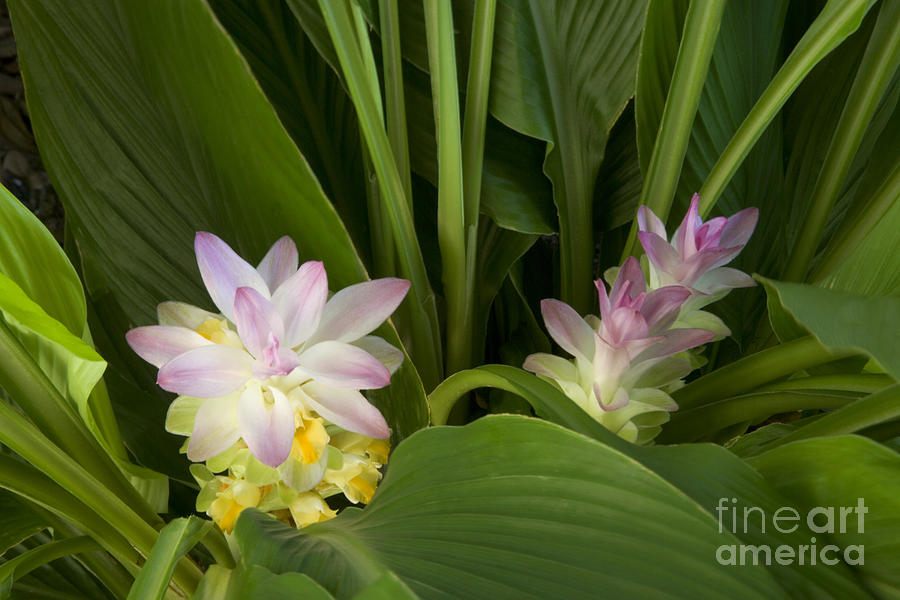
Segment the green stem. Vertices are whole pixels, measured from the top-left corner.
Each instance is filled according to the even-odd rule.
[[[671,420],[665,427],[659,439],[662,443],[685,442],[693,442],[733,425],[746,422],[755,423],[772,415],[803,410],[840,408],[855,400],[852,396],[792,391],[771,391],[751,394],[730,398],[685,411],[679,411],[673,414]]]
[[[8,584],[10,579],[14,581],[25,576],[34,570],[56,559],[75,554],[91,552],[100,549],[99,545],[91,538],[87,536],[79,536],[71,538],[49,542],[41,545],[0,565],[0,581]]]
[[[692,0],[685,19],[681,41],[668,94],[647,172],[640,202],[652,210],[664,223],[667,219],[675,194],[695,117],[718,34],[726,0]],[[632,225],[621,260],[638,251],[637,236],[638,228],[636,219]]]
[[[387,132],[399,173],[403,180],[403,186],[412,211],[412,197],[411,176],[407,130],[403,72],[403,61],[401,51],[401,38],[398,3],[393,1],[382,1],[378,3],[381,29],[382,57],[385,91]]]
[[[157,531],[145,521],[120,498],[114,494],[70,456],[41,434],[38,429],[6,403],[0,401],[0,441],[71,493],[82,502],[96,510],[143,554],[148,555],[158,536]],[[192,592],[203,575],[192,562],[183,559],[177,566],[174,578],[179,587],[188,592]]]
[[[804,281],[822,237],[828,218],[841,191],[848,172],[870,121],[897,68],[900,56],[900,1],[881,2],[880,12],[833,135],[813,192],[811,206],[782,278],[787,281]]]
[[[344,78],[353,101],[378,180],[381,197],[390,220],[400,259],[401,274],[411,281],[410,302],[414,304],[412,326],[413,356],[424,385],[430,390],[441,379],[441,348],[435,299],[429,281],[403,186],[382,121],[379,109],[380,99],[371,94],[367,81],[366,69],[357,42],[349,11],[345,2],[325,0],[318,1],[344,74]]]
[[[894,379],[890,376],[878,374],[845,374],[804,377],[768,384],[753,391],[757,392],[803,390],[820,390],[843,391],[865,393],[872,393],[895,383]]]
[[[747,155],[790,96],[814,66],[856,29],[875,0],[830,0],[801,39],[760,97],[726,147],[713,167],[700,191],[700,214],[705,218]]]
[[[843,225],[831,244],[823,252],[823,257],[810,277],[810,281],[819,281],[824,279],[835,271],[847,257],[851,255],[893,206],[900,195],[900,161],[898,161],[889,175],[866,205],[863,211],[851,222]]]
[[[424,7],[438,151],[438,240],[441,252],[444,290],[447,307],[447,374],[469,367],[472,342],[469,292],[467,282],[467,213],[463,193],[462,151],[461,145],[459,96],[454,42],[452,8],[451,3],[441,0],[424,0]]]
[[[92,473],[110,490],[133,507],[150,524],[161,524],[162,520],[128,481],[97,440],[86,427],[69,402],[63,397],[5,323],[0,318],[0,386],[8,393],[43,432],[79,464]]]
[[[210,553],[218,565],[231,569],[236,565],[233,554],[223,533],[218,527],[212,527],[201,541],[203,545]]]
[[[815,437],[832,436],[852,433],[900,418],[900,383],[860,399],[820,418],[765,446],[765,451],[791,442]]]
[[[682,411],[705,405],[720,399],[740,395],[764,384],[789,375],[801,370],[851,355],[851,354],[828,349],[812,336],[806,336],[759,352],[736,361],[695,380],[672,394]]]

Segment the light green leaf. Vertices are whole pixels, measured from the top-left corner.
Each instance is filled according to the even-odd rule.
[[[598,1],[587,5],[571,0],[548,2],[521,0],[502,0],[497,7],[490,109],[498,119],[519,132],[548,142],[544,169],[553,184],[554,199],[560,215],[562,298],[582,313],[589,311],[591,292],[593,245],[592,201],[595,183],[609,132],[633,93],[639,41],[646,5],[643,1],[628,2]]]
[[[213,525],[211,521],[193,517],[176,519],[165,526],[160,532],[159,537],[145,563],[138,574],[128,596],[128,600],[162,600],[168,588],[177,562],[207,534]]]
[[[829,438],[819,438],[792,443],[750,459],[751,464],[782,493],[805,511],[821,506],[826,512],[833,508],[833,521],[822,515],[815,518],[817,525],[832,524],[835,529],[815,534],[819,548],[831,542],[843,549],[853,545],[864,546],[864,561],[854,568],[875,597],[897,597],[900,593],[900,563],[896,560],[900,550],[900,480],[896,477],[900,469],[900,455],[870,440],[852,435]],[[861,500],[867,512],[846,513],[842,532],[840,507],[857,507]]]
[[[377,580],[372,584],[366,587],[353,597],[353,600],[415,600],[419,597],[399,578],[394,573],[386,572]]]
[[[875,359],[894,379],[900,379],[900,354],[896,341],[896,332],[900,330],[900,297],[890,296],[864,296],[802,284],[782,282],[761,278],[771,299],[776,300],[786,313],[774,312],[778,319],[782,319],[788,315],[808,330],[826,346],[835,349],[846,349],[858,351]],[[779,321],[773,319],[773,326],[777,326]],[[797,331],[795,323],[793,331]]]
[[[5,600],[12,597],[13,586],[15,581],[49,562],[68,555],[97,550],[101,547],[94,540],[87,536],[80,536],[42,544],[0,565],[0,600]]]
[[[11,5],[32,120],[46,165],[66,205],[67,217],[84,260],[88,289],[127,317],[110,336],[120,340],[128,325],[154,323],[157,302],[179,300],[209,306],[193,257],[192,242],[196,230],[209,230],[221,236],[250,261],[257,261],[278,237],[288,234],[297,242],[302,259],[324,259],[333,291],[367,278],[347,233],[308,164],[286,132],[247,65],[205,2],[170,0],[121,8],[116,1],[105,0],[78,7],[62,0],[38,3],[15,2]],[[425,424],[424,392],[408,359],[388,389],[378,393],[379,405],[400,437]],[[386,325],[379,333],[398,346],[396,334]]]
[[[235,532],[245,560],[281,572],[297,570],[311,575],[339,598],[351,597],[390,569],[420,597],[536,597],[595,598],[598,590],[614,597],[678,594],[682,597],[702,597],[710,591],[747,599],[783,594],[763,566],[722,569],[714,560],[717,546],[737,541],[732,536],[719,533],[711,516],[662,480],[613,449],[555,425],[523,417],[489,416],[462,428],[433,428],[415,434],[394,451],[388,473],[366,510],[348,509],[331,521],[294,531],[254,510],[243,511]]]
[[[308,576],[298,573],[286,573],[277,575],[260,565],[246,565],[242,563],[233,571],[214,565],[207,571],[198,588],[197,593],[193,596],[194,600],[233,600],[256,599],[277,600],[329,600],[333,598],[329,593]]]

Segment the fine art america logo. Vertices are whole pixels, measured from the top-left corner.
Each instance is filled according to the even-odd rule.
[[[720,498],[716,510],[720,533],[730,532],[739,536],[752,532],[789,534],[798,531],[803,524],[814,534],[825,535],[850,532],[865,533],[865,516],[868,511],[863,498],[858,498],[856,506],[814,507],[804,514],[792,507],[781,507],[769,514],[759,506],[738,507],[736,498]],[[722,565],[745,565],[750,564],[777,565],[835,565],[842,561],[849,565],[864,565],[864,545],[848,545],[843,548],[812,536],[808,543],[796,546],[784,545],[773,545],[722,544],[716,551],[717,562]]]

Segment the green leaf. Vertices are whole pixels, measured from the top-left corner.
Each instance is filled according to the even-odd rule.
[[[213,564],[205,575],[193,600],[238,600],[264,598],[268,600],[329,600],[333,598],[328,592],[308,576],[298,573],[287,573],[276,575],[261,565],[246,565],[242,563],[232,571]]]
[[[97,550],[101,549],[94,540],[86,536],[72,538],[50,542],[39,546],[20,555],[0,565],[0,600],[5,600],[11,597],[14,582],[25,575],[49,562],[68,555]]]
[[[720,534],[711,516],[656,476],[613,449],[552,424],[516,416],[488,416],[463,428],[434,428],[417,433],[395,450],[388,473],[366,510],[347,509],[335,519],[296,531],[252,509],[241,513],[235,532],[245,560],[281,572],[297,570],[309,574],[340,598],[350,597],[390,569],[421,597],[541,597],[595,598],[598,590],[616,597],[666,595],[675,590],[684,597],[705,596],[709,589],[743,598],[769,597],[783,593],[762,566],[721,569],[714,557],[719,544],[736,542],[732,535]]]
[[[80,336],[85,333],[86,313],[84,293],[78,276],[62,249],[50,233],[30,211],[4,187],[0,185],[0,230],[3,234],[0,244],[0,272],[13,281],[51,316],[65,326],[73,335]]]
[[[49,524],[39,514],[30,507],[28,503],[15,494],[5,490],[0,490],[0,558],[9,549],[34,534],[46,528]]]
[[[176,519],[165,526],[160,532],[159,537],[145,563],[138,574],[128,596],[128,600],[162,600],[168,588],[177,562],[207,534],[213,525],[211,521],[193,517]]]
[[[308,164],[287,133],[231,39],[225,33],[204,1],[169,1],[120,9],[117,2],[105,0],[77,8],[62,0],[12,3],[20,61],[26,81],[30,114],[45,163],[66,204],[67,216],[85,263],[86,282],[91,296],[108,295],[133,325],[154,322],[156,305],[163,300],[180,300],[207,307],[210,303],[198,275],[191,244],[196,230],[213,230],[250,261],[259,260],[277,237],[288,234],[297,242],[302,259],[324,259],[332,290],[366,279],[366,274],[347,233]],[[410,360],[394,376],[394,385],[378,394],[379,405],[399,437],[412,432],[426,423],[423,390]],[[396,334],[387,325],[378,331],[392,343],[400,345]],[[109,333],[121,339],[124,328]]]
[[[854,568],[875,597],[897,597],[900,593],[900,564],[896,561],[900,552],[900,481],[896,476],[900,466],[900,455],[870,440],[852,435],[829,438],[817,438],[789,444],[751,459],[750,463],[773,485],[805,511],[818,507],[832,508],[834,530],[815,534],[820,549],[829,541],[844,549],[853,545],[864,546],[864,562]],[[842,532],[840,507],[857,507],[861,499],[867,511],[849,513]],[[827,518],[821,515],[815,518],[816,524],[825,525]]]
[[[353,597],[353,600],[415,600],[419,597],[399,578],[393,573],[387,572],[382,575],[372,584],[366,587]]]
[[[544,169],[553,184],[554,199],[560,214],[562,297],[583,314],[590,306],[593,255],[592,206],[593,192],[609,131],[633,94],[640,33],[646,6],[644,1],[629,2],[597,1],[587,6],[573,0],[554,2],[505,0],[498,3],[496,22],[490,110],[498,119],[519,132],[548,142]]]
[[[896,342],[896,332],[900,330],[900,298],[893,296],[864,296],[802,284],[783,282],[760,278],[770,296],[792,317],[829,348],[853,350],[874,358],[894,379],[900,379],[900,355]],[[779,323],[773,320],[773,327]]]

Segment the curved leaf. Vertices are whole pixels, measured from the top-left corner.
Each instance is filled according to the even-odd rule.
[[[670,486],[615,450],[549,423],[513,416],[489,416],[462,428],[435,428],[417,433],[395,451],[387,475],[366,510],[347,510],[334,520],[294,531],[254,510],[243,511],[235,530],[245,560],[281,572],[297,570],[309,574],[340,598],[349,597],[390,568],[420,597],[546,597],[593,598],[600,588],[609,596],[666,596],[676,591],[680,597],[704,596],[710,589],[748,599],[782,593],[764,568],[751,566],[723,569],[715,561],[716,548],[735,539],[718,531],[714,519]]]
[[[195,517],[191,517],[187,519],[180,518],[168,523],[160,532],[158,539],[137,576],[128,596],[128,600],[162,600],[167,590],[177,562],[207,534],[212,526],[212,522]]]

